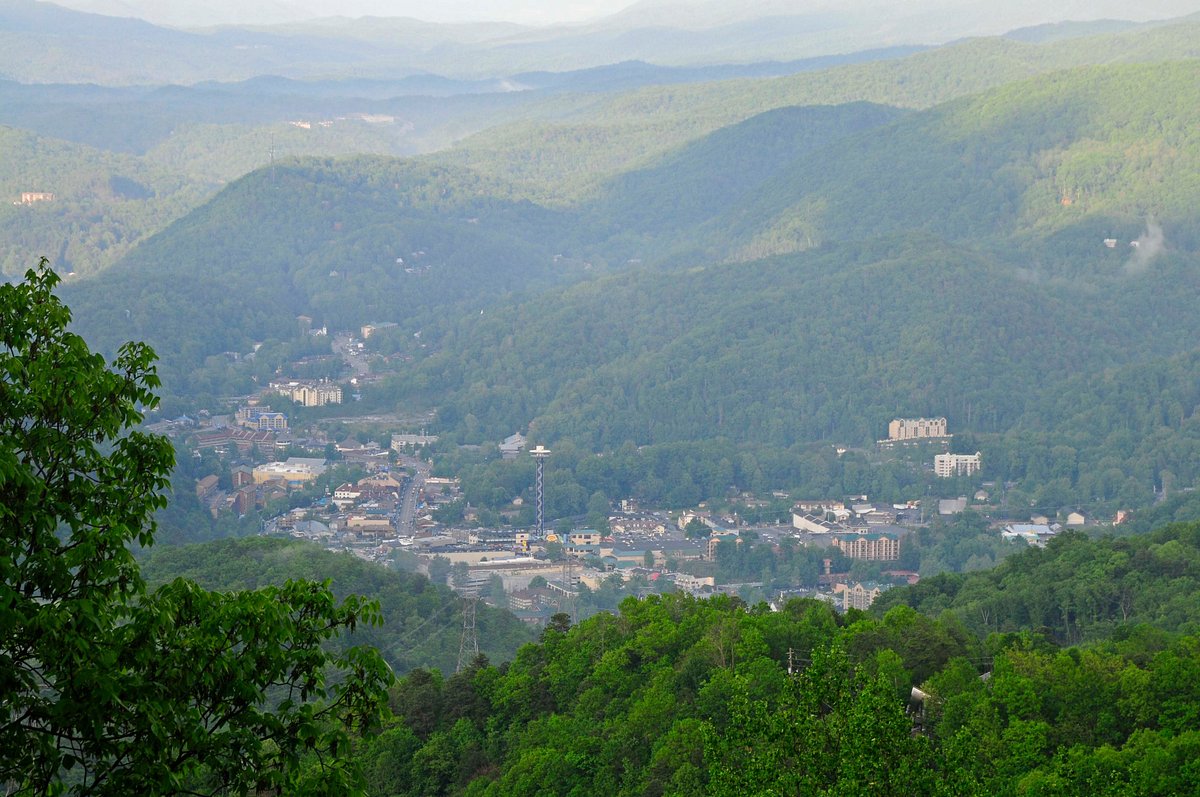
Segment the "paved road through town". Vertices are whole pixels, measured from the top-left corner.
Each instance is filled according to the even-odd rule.
[[[409,479],[403,491],[402,502],[397,525],[397,531],[402,536],[412,536],[415,532],[415,522],[417,514],[419,494],[430,472],[430,467],[428,463],[412,457],[401,457],[398,463],[415,472],[413,476]]]

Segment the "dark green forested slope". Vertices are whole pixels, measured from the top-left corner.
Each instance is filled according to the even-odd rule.
[[[1130,333],[1072,305],[1067,295],[1009,277],[1000,266],[961,250],[915,236],[828,247],[806,255],[667,273],[643,272],[590,283],[489,316],[466,319],[436,345],[439,352],[420,365],[412,379],[448,397],[446,420],[472,413],[489,433],[518,421],[513,412],[533,410],[538,432],[550,439],[579,436],[601,450],[628,440],[641,444],[725,435],[781,446],[796,440],[838,439],[858,445],[874,441],[899,408],[916,414],[940,411],[965,416],[970,406],[982,428],[1003,429],[1019,417],[1023,401],[1007,385],[1018,382],[1035,391],[1077,362],[1116,359]]]
[[[83,334],[105,351],[129,338],[148,341],[160,355],[166,394],[202,396],[213,389],[193,372],[206,358],[224,351],[247,352],[255,341],[294,339],[297,314],[305,314],[334,329],[352,329],[371,321],[401,321],[410,330],[457,307],[476,313],[514,291],[574,277],[581,264],[554,261],[555,216],[532,205],[493,199],[494,190],[470,174],[390,159],[362,158],[283,165],[247,176],[228,187],[215,200],[177,222],[99,278],[65,289]]]
[[[606,185],[598,197],[584,207],[584,216],[593,220],[597,233],[613,236],[608,246],[620,245],[637,254],[639,247],[650,253],[662,251],[664,243],[678,237],[690,240],[692,229],[745,204],[791,162],[836,148],[852,134],[875,130],[904,113],[897,108],[861,102],[838,105],[793,106],[765,112],[740,123],[716,131],[675,151],[650,167],[621,174]]]
[[[765,111],[788,106],[825,105],[862,101],[908,108],[924,108],[1030,77],[1083,65],[1140,62],[1200,57],[1200,22],[1188,19],[1172,24],[1035,45],[999,38],[974,39],[891,61],[855,65],[767,80],[736,80],[681,86],[653,87],[596,100],[573,111],[565,120],[527,120],[477,134],[441,157],[489,174],[502,174],[522,188],[522,195],[551,202],[575,202],[601,188],[613,175],[648,165],[687,142]]]
[[[380,602],[384,623],[379,627],[359,627],[352,643],[367,644],[379,648],[398,674],[420,667],[452,672],[456,665],[462,625],[461,600],[449,588],[432,584],[424,576],[393,570],[361,560],[349,554],[334,554],[305,541],[253,538],[240,540],[225,540],[199,545],[167,546],[150,550],[142,569],[149,583],[162,583],[180,577],[193,580],[208,589],[224,591],[255,588],[292,579],[330,580],[333,592],[339,597],[355,594]],[[495,661],[507,660],[530,638],[527,630],[510,612],[479,606],[476,618],[480,650]]]
[[[786,163],[753,199],[714,223],[715,229],[741,243],[749,256],[814,246],[822,241],[897,231],[920,230],[951,240],[1007,246],[1025,244],[1021,257],[1037,267],[1057,266],[1079,277],[1095,267],[1098,240],[1111,236],[1121,239],[1122,246],[1140,234],[1149,216],[1163,225],[1170,245],[1195,250],[1200,242],[1195,213],[1200,192],[1200,60],[1163,64],[1078,69],[1024,81],[907,117],[875,135],[861,135],[851,141]]]
[[[401,396],[440,398],[442,423],[489,439],[527,422],[547,441],[570,439],[592,450],[614,449],[627,440],[642,444],[722,438],[783,448],[797,442],[824,440],[859,446],[879,438],[896,414],[948,414],[963,450],[983,450],[991,477],[1029,481],[1039,492],[1026,497],[1051,510],[1074,501],[1143,504],[1168,470],[1178,486],[1195,484],[1200,443],[1194,345],[1197,327],[1191,308],[1198,299],[1194,260],[1175,255],[1157,261],[1155,274],[1116,282],[1119,300],[1094,287],[1027,280],[1004,265],[917,235],[862,244],[844,244],[782,258],[689,271],[614,277],[509,310],[466,319],[436,345],[438,352],[395,382]]]
[[[721,597],[702,602],[679,594],[624,601],[617,616],[599,615],[570,628],[552,624],[538,645],[525,647],[509,665],[480,666],[446,680],[419,670],[406,677],[392,693],[394,720],[363,740],[358,751],[373,794],[720,795],[775,794],[834,795],[1159,795],[1195,793],[1200,784],[1195,755],[1200,749],[1200,640],[1174,632],[1189,625],[1171,616],[1109,627],[1111,638],[1085,647],[1062,648],[1042,629],[975,638],[952,612],[933,619],[898,604],[873,619],[853,610],[842,617],[817,602],[792,601],[777,612]],[[1081,583],[1089,576],[1070,573],[1084,558],[1103,558],[1111,545],[1072,539],[1041,553],[1017,556],[985,578],[1036,565],[1040,576]],[[1158,532],[1131,569],[1148,574],[1179,556],[1197,556],[1196,526]],[[1175,580],[1170,599],[1158,585],[1130,583],[1131,601],[1144,609],[1171,604],[1196,609],[1195,585]],[[1006,598],[1019,605],[1047,589],[1031,579],[1011,582]],[[930,695],[919,714],[918,735],[903,708],[914,684]],[[788,677],[789,653],[796,675]]]
[[[30,252],[50,256],[62,275],[73,270],[80,274],[95,273],[128,255],[142,240],[202,202],[215,187],[129,155],[118,154],[0,126],[0,239],[6,243],[0,254],[0,275],[18,275],[29,267]],[[56,199],[27,206],[16,204],[23,192],[53,193]]]

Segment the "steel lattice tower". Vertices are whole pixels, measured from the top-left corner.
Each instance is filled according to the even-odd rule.
[[[474,661],[479,653],[478,640],[476,626],[476,608],[477,596],[473,594],[464,597],[463,612],[463,626],[456,668],[456,672],[460,672]]]
[[[543,472],[544,460],[552,453],[542,445],[538,446],[530,451],[536,462],[536,479],[535,484],[536,506],[536,539],[545,540],[544,515],[544,485]]]

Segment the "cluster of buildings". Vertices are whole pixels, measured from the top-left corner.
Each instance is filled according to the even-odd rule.
[[[196,450],[213,449],[227,449],[232,446],[243,456],[248,456],[255,450],[266,456],[272,456],[275,452],[285,450],[291,443],[291,439],[285,433],[229,425],[215,426],[197,431],[192,438],[192,445]]]
[[[981,454],[977,452],[973,454],[951,454],[948,450],[953,435],[948,430],[948,421],[944,416],[935,418],[896,418],[889,422],[887,439],[877,441],[878,448],[887,449],[902,446],[940,446],[943,452],[934,455],[934,473],[941,478],[952,478],[960,476],[971,476],[981,470]]]
[[[914,510],[914,505],[904,504],[881,508],[865,501],[853,503],[848,507],[842,501],[797,501],[793,508],[792,527],[804,535],[810,535],[808,541],[833,547],[849,558],[870,561],[895,561],[900,558],[901,542],[906,530],[896,524]]]
[[[322,459],[310,458],[290,458],[285,461],[270,462],[259,466],[239,465],[232,468],[230,489],[222,489],[217,475],[211,474],[197,480],[195,488],[197,497],[209,510],[214,517],[223,511],[230,511],[237,515],[242,516],[257,508],[263,508],[273,501],[286,497],[290,491],[311,481],[324,472],[326,462]]]

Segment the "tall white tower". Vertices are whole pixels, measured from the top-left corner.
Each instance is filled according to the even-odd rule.
[[[546,536],[544,526],[544,484],[543,473],[544,461],[552,453],[540,444],[529,452],[536,460],[536,479],[535,483],[537,532],[536,537],[539,541],[544,540]]]

